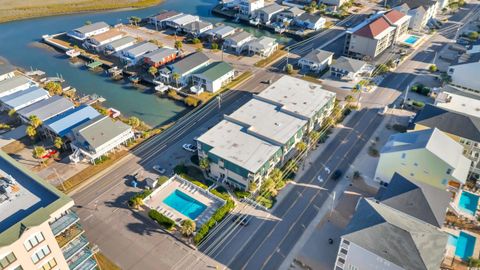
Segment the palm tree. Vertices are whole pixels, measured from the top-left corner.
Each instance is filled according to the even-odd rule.
[[[203,158],[199,160],[199,164],[200,168],[206,171],[207,169],[208,171],[209,166],[209,162],[208,158]]]
[[[130,19],[129,20],[133,25],[137,26],[139,25],[137,24],[141,22],[141,18],[136,16],[132,16],[128,18]]]
[[[63,141],[61,137],[56,137],[54,140],[54,146],[58,149],[60,150],[63,146]]]
[[[46,149],[44,147],[40,146],[35,146],[33,150],[33,157],[40,160],[40,163],[44,164],[42,163],[44,162],[42,157],[47,153]]]
[[[189,219],[186,219],[182,221],[181,226],[181,232],[184,236],[188,236],[187,237],[191,235],[195,232],[196,226],[195,222]]]
[[[33,140],[37,134],[36,128],[30,125],[26,128],[26,135],[30,137]]]
[[[319,140],[320,136],[320,133],[317,131],[311,131],[309,134],[309,140],[310,138],[311,142],[315,142]]]
[[[50,81],[45,85],[45,89],[48,90],[48,91],[51,96],[55,95],[59,95],[62,94],[63,90],[61,84],[56,82]]]
[[[251,193],[256,191],[257,189],[257,183],[255,182],[250,182],[249,186],[248,187],[248,191],[251,192]]]
[[[173,73],[172,78],[175,80],[177,88],[178,88],[178,81],[180,78],[180,74],[176,73]]]
[[[295,173],[297,172],[299,168],[298,169],[298,164],[294,161],[296,160],[289,160],[287,163],[286,168],[290,170]]]
[[[14,109],[10,109],[8,112],[8,116],[10,117],[14,117],[16,114],[16,110]]]
[[[181,50],[183,48],[183,44],[182,41],[175,41],[174,47],[178,50]]]
[[[150,66],[152,67],[149,67],[148,71],[152,76],[154,79],[158,71],[156,67],[154,66]]]
[[[141,123],[140,119],[134,116],[133,116],[128,119],[128,123],[133,129],[137,129],[140,125]]]
[[[133,197],[132,203],[132,207],[136,209],[137,209],[144,205],[143,199],[139,197],[135,197],[134,199]]]
[[[307,144],[305,142],[301,141],[297,143],[295,147],[298,152],[304,152],[307,148]]]
[[[36,129],[37,128],[42,124],[42,120],[35,115],[31,115],[29,118],[30,122],[30,125]]]

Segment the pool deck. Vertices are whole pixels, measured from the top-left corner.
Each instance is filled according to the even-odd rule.
[[[471,193],[473,192],[469,192],[471,191],[461,190],[461,192],[459,192],[457,196],[455,196],[454,200],[452,205],[454,208],[458,213],[459,214],[471,220],[476,220],[476,217],[478,213],[478,206],[477,204],[477,209],[475,209],[475,215],[471,215],[471,214],[465,211],[459,207],[460,198],[461,198],[463,192],[467,192]],[[476,196],[480,196],[480,195],[476,193],[472,193]]]
[[[468,234],[473,236],[476,238],[475,245],[473,253],[473,257],[475,258],[479,258],[480,254],[480,235],[477,234],[470,231],[460,230],[456,230],[451,228],[443,227],[442,230],[443,231],[447,233],[455,236],[458,237],[461,231]],[[451,245],[447,243],[446,251],[445,256],[444,262],[451,262],[455,256],[456,247],[452,246]],[[458,257],[457,257],[457,259],[462,259]]]
[[[412,48],[416,48],[420,46],[422,44],[428,39],[426,35],[414,34],[413,34],[407,33],[409,34],[405,34],[400,37],[399,37],[397,42],[401,44]],[[406,40],[411,36],[413,36],[418,38],[413,44],[409,43],[406,42]]]
[[[173,220],[180,226],[181,221],[189,218],[163,202],[166,197],[176,190],[178,190],[184,193],[208,207],[195,219],[197,229],[199,229],[203,223],[209,220],[218,208],[226,202],[211,193],[180,177],[175,175],[162,185],[154,190],[151,195],[144,199],[144,205],[151,209],[155,209]]]

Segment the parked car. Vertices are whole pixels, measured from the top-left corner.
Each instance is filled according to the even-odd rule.
[[[197,147],[191,144],[185,144],[182,146],[184,150],[191,152],[195,152],[197,151]]]
[[[233,215],[232,222],[234,222],[242,226],[248,226],[249,222],[246,217],[243,217],[236,215],[234,217]]]
[[[58,151],[54,149],[50,149],[48,150],[47,150],[46,154],[41,157],[42,158],[47,158],[47,159],[51,157],[57,153]]]
[[[161,167],[160,165],[155,165],[154,164],[153,169],[160,174],[164,174],[166,171],[166,169]]]
[[[335,170],[331,176],[332,181],[333,180],[337,180],[340,179],[343,174],[344,173],[340,170]]]

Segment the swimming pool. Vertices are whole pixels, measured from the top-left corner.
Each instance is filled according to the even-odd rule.
[[[478,195],[466,191],[462,191],[462,193],[459,199],[459,201],[458,205],[461,211],[465,212],[473,216],[474,216],[478,207],[479,197]]]
[[[474,249],[475,247],[476,237],[473,236],[462,231],[459,235],[458,237],[450,234],[449,233],[448,244],[456,247],[455,250],[455,256],[457,256],[463,259],[464,260],[466,260],[473,255]]]
[[[404,42],[410,45],[412,45],[416,43],[420,38],[420,37],[412,35],[409,35],[411,36],[407,36],[409,37],[405,39]]]
[[[165,204],[193,220],[199,216],[207,207],[207,206],[198,201],[186,194],[178,190],[175,190],[166,198],[163,201]]]

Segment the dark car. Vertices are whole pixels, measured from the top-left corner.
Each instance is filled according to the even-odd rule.
[[[249,222],[248,223],[247,217],[246,217],[235,215],[234,217],[233,215],[232,221],[242,226],[248,226]]]
[[[331,176],[331,179],[334,180],[339,180],[337,179],[341,178],[342,174],[343,174],[341,170],[335,170]]]

